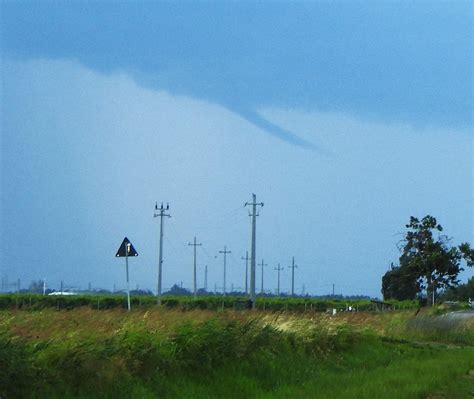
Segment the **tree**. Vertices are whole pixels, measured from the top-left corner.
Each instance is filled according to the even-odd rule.
[[[469,282],[465,283],[453,288],[448,289],[443,295],[443,300],[458,300],[467,301],[469,298],[474,299],[474,276],[467,281]]]
[[[412,216],[406,226],[407,230],[401,249],[402,254],[399,259],[399,266],[386,273],[382,280],[384,298],[413,299],[413,291],[416,286],[417,294],[426,291],[428,305],[432,304],[437,289],[445,289],[455,286],[459,283],[457,277],[462,270],[461,263],[464,258],[469,266],[473,266],[474,252],[466,242],[457,247],[450,245],[450,240],[447,236],[439,234],[444,230],[434,217],[428,215],[420,220]]]
[[[463,256],[467,263],[467,265],[471,267],[474,266],[474,249],[471,249],[468,243],[464,243],[459,246],[459,249],[463,255]]]
[[[419,291],[419,287],[415,278],[412,276],[405,270],[398,266],[392,266],[392,268],[382,277],[382,292],[385,299],[412,300],[416,297]]]
[[[28,289],[26,291],[28,292],[44,294],[43,293],[45,283],[45,281],[44,280],[37,280],[31,282]],[[47,288],[44,292],[46,294],[53,292],[53,290],[49,288]]]
[[[167,294],[180,296],[183,295],[190,295],[191,293],[190,291],[184,288],[183,288],[177,284],[174,284],[171,288],[167,293]]]
[[[42,280],[38,280],[36,281],[32,281],[29,286],[28,291],[34,293],[43,293],[44,285],[44,281]]]

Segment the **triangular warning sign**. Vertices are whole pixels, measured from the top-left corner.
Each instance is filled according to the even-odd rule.
[[[115,256],[118,257],[125,257],[126,255],[126,249],[128,253],[128,256],[138,256],[138,254],[133,246],[126,236],[125,237],[117,252]]]

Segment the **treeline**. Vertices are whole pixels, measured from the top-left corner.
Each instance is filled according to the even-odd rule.
[[[467,301],[470,299],[474,301],[474,277],[470,278],[466,284],[461,284],[457,286],[451,288],[445,291],[441,296],[442,300],[448,301]]]
[[[346,301],[361,300],[367,300],[374,299],[367,295],[347,295],[337,294],[333,295],[329,294],[323,295],[297,294],[292,296],[290,293],[280,292],[280,294],[266,292],[263,294],[259,293],[257,296],[269,298],[276,298],[280,297],[285,298],[312,298],[328,300],[334,300],[334,299]],[[127,292],[121,288],[115,291],[104,289],[69,289],[67,288],[63,290],[68,295],[72,294],[81,295],[122,295]],[[14,289],[5,293],[19,293],[43,294],[47,295],[57,293],[59,294],[60,290],[48,288],[43,290],[42,281],[39,280],[31,282],[28,288],[18,290]],[[193,292],[175,283],[168,291],[163,292],[163,296],[193,296]],[[151,290],[145,289],[131,289],[130,294],[136,296],[153,296],[154,294]],[[222,297],[222,292],[207,291],[202,288],[197,290],[198,297],[209,296],[213,296]],[[226,292],[226,295],[236,297],[245,297],[248,295],[243,291],[239,290],[235,290],[230,292]]]
[[[85,295],[63,296],[53,296],[23,293],[0,295],[0,309],[14,309],[39,310],[47,308],[70,309],[85,307],[101,310],[116,308],[127,308],[126,296],[116,295]],[[308,298],[304,297],[297,298],[279,297],[258,297],[256,306],[259,310],[282,311],[292,311],[301,312],[308,311],[323,312],[334,309],[341,311],[353,310],[362,311],[370,311],[375,310],[375,305],[369,300],[327,299]],[[202,309],[214,310],[225,309],[232,309],[243,310],[247,308],[247,297],[219,296],[205,296],[196,298],[182,296],[163,296],[162,305],[166,308],[178,308],[183,310]],[[156,297],[147,295],[131,297],[132,308],[151,307],[156,306]],[[395,309],[411,309],[419,307],[418,301],[389,301]]]

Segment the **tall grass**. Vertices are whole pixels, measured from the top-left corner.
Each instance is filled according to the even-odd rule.
[[[289,398],[421,398],[441,389],[474,366],[474,351],[472,347],[420,345],[420,337],[434,338],[414,329],[409,313],[377,314],[348,314],[337,317],[321,314],[303,316],[290,313],[189,311],[160,309],[136,310],[129,313],[121,309],[102,311],[83,308],[67,311],[47,309],[34,312],[16,311],[0,311],[0,398],[46,397],[122,398]],[[414,344],[405,335],[405,342],[401,342],[404,331],[416,335]],[[391,335],[387,328],[390,323],[400,329]],[[470,390],[468,385],[460,395]]]
[[[183,318],[179,312],[173,312],[173,322],[164,327],[161,323],[171,316],[162,311],[150,317],[149,313],[134,314],[130,320],[121,312],[114,312],[116,318],[112,317],[105,321],[91,316],[91,311],[84,310],[71,313],[47,311],[43,313],[26,314],[26,318],[18,322],[17,318],[5,317],[1,326],[10,332],[0,335],[0,369],[5,371],[0,375],[0,385],[6,397],[17,395],[18,390],[25,389],[15,383],[28,374],[28,392],[22,390],[22,396],[48,394],[54,388],[55,392],[82,393],[88,395],[107,393],[128,392],[130,387],[150,384],[155,390],[167,392],[166,378],[175,379],[178,375],[201,376],[232,364],[253,361],[269,366],[280,357],[309,354],[315,357],[319,352],[340,347],[337,336],[326,342],[332,347],[315,349],[310,338],[315,339],[320,335],[307,335],[303,341],[295,333],[282,331],[256,317],[248,318],[232,315],[200,314],[193,318],[188,312]],[[104,324],[111,329],[104,330]]]
[[[430,341],[448,343],[459,345],[467,345],[474,346],[474,318],[466,319],[458,319],[443,315],[445,316],[434,317],[424,316],[410,319],[407,323],[405,334],[409,339],[417,339],[425,341]]]

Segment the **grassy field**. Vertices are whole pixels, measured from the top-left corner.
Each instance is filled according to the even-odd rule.
[[[346,398],[474,398],[474,377],[468,374],[474,368],[474,320],[456,321],[422,312],[404,311],[381,313],[341,313],[335,316],[314,312],[225,311],[169,309],[136,309],[130,313],[120,309],[98,311],[87,307],[68,310],[45,309],[39,310],[0,310],[0,398],[42,397],[47,398]]]

